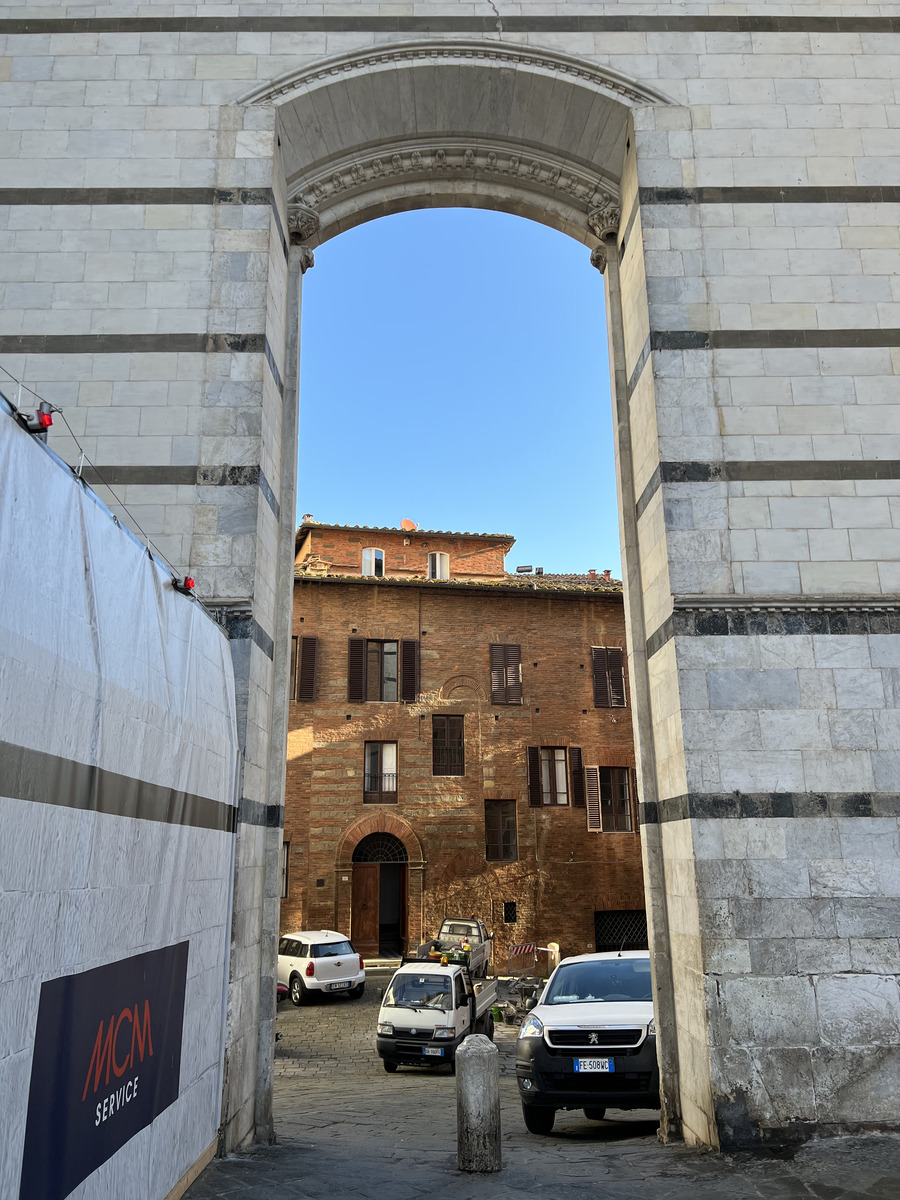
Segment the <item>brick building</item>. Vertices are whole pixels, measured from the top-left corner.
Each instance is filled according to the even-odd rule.
[[[622,944],[645,944],[642,875],[634,780],[634,753],[624,657],[625,633],[621,584],[605,575],[506,574],[504,558],[514,542],[511,537],[399,529],[328,526],[305,519],[298,532],[294,595],[294,634],[283,860],[282,930],[326,926],[349,932],[363,954],[395,953],[430,937],[445,914],[476,912],[495,932],[495,961],[503,966],[510,943],[558,941],[564,954]]]

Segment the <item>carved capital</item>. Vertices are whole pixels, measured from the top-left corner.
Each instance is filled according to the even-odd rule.
[[[592,250],[590,258],[591,265],[597,269],[602,273],[605,271],[608,259],[606,242]]]
[[[320,223],[318,213],[313,209],[301,203],[290,203],[288,207],[288,226],[292,241],[304,242],[318,232]]]
[[[621,208],[612,196],[607,193],[602,193],[597,197],[598,203],[588,211],[588,223],[591,230],[601,241],[609,237],[613,237],[617,235],[621,218]]]
[[[299,264],[301,275],[305,273],[309,269],[315,265],[314,251],[306,244],[301,244],[299,248]]]

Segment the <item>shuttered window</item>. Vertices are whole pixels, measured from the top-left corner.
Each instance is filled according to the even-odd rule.
[[[348,702],[359,703],[366,701],[366,639],[350,637],[348,644]]]
[[[595,708],[626,707],[627,697],[625,675],[625,660],[623,648],[618,647],[592,647],[593,701]]]
[[[440,715],[432,716],[433,734],[433,776],[461,776],[465,774],[464,746],[464,718],[460,715]]]
[[[585,776],[582,751],[580,747],[527,747],[529,805],[534,806],[565,806],[569,805],[581,807],[585,806]]]
[[[599,773],[599,768],[595,766],[587,766],[585,770],[586,804],[587,814],[587,830],[593,832],[600,832],[602,828],[601,823]]]
[[[593,832],[631,832],[633,828],[632,807],[632,771],[628,768],[587,766],[585,770],[587,821],[587,830]]]
[[[403,702],[414,703],[418,697],[419,687],[419,642],[415,639],[405,639],[400,642],[400,661],[401,665],[400,698]]]
[[[491,704],[512,704],[521,705],[523,701],[521,662],[521,648],[519,644],[491,643],[490,651]]]
[[[292,665],[291,697],[298,701],[312,701],[316,699],[317,687],[317,646],[318,640],[314,635],[291,639],[295,644]]]
[[[419,688],[419,642],[414,639],[391,641],[350,638],[348,642],[348,701],[356,703],[371,701],[395,701],[415,702]]]
[[[571,804],[576,807],[585,807],[585,780],[582,751],[580,747],[569,747],[569,758],[571,777]]]

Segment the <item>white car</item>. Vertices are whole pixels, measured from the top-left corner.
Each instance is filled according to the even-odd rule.
[[[356,999],[363,995],[365,984],[364,958],[356,952],[346,935],[330,930],[292,932],[280,938],[278,949],[277,982],[287,986],[293,1003],[298,1006],[309,1002],[312,993],[344,993]]]

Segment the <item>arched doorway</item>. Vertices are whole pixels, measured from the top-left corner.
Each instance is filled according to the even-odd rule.
[[[394,957],[404,954],[407,945],[408,854],[401,840],[391,833],[379,831],[364,836],[354,849],[352,864],[351,934],[356,949],[364,955]]]

